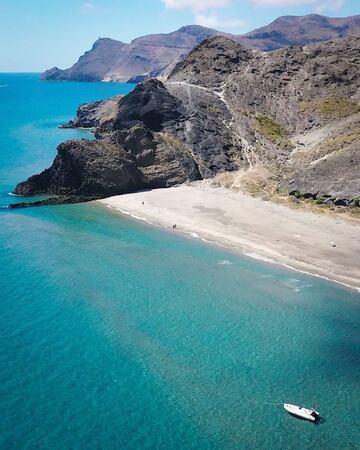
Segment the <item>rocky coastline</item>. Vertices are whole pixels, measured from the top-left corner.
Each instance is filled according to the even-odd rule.
[[[268,53],[248,49],[225,37],[214,37],[206,40],[192,51],[187,58],[176,65],[166,82],[153,79],[141,83],[127,96],[80,106],[75,119],[67,126],[95,128],[95,140],[68,141],[58,146],[58,153],[51,167],[16,186],[15,194],[26,196],[44,194],[57,196],[35,204],[59,203],[90,200],[148,189],[168,187],[191,181],[211,178],[220,174],[247,170],[257,166],[266,168],[277,189],[299,198],[312,198],[316,201],[357,207],[360,190],[359,168],[360,118],[360,38],[347,38],[310,46],[283,49]]]

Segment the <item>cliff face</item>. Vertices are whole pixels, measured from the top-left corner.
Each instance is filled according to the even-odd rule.
[[[168,34],[155,34],[138,38],[127,44],[109,38],[100,38],[94,44],[91,50],[85,53],[71,68],[62,70],[55,67],[47,71],[42,75],[42,79],[47,80],[99,81],[138,82],[153,76],[160,76],[169,72],[175,63],[186,55],[193,48],[205,39],[212,36],[226,34],[215,30],[198,26],[187,26]]]
[[[154,79],[140,84],[133,92],[123,98],[88,106],[90,119],[96,116],[96,141],[72,141],[61,145],[52,167],[18,185],[15,192],[21,195],[48,193],[81,200],[119,194],[145,188],[165,187],[193,180],[212,177],[218,174],[256,167],[264,167],[277,178],[280,188],[297,195],[302,195],[342,204],[351,204],[360,193],[359,160],[360,124],[360,38],[350,38],[304,47],[282,49],[270,54],[247,49],[224,37],[215,37],[205,41],[191,52],[187,58],[175,67],[166,84]],[[88,107],[83,107],[77,117],[84,124],[82,113]],[[112,114],[99,112],[110,109]]]
[[[94,128],[99,127],[102,123],[115,118],[117,113],[118,107],[119,102],[123,96],[115,96],[111,98],[106,100],[92,102],[80,105],[77,111],[75,119],[70,121],[67,125],[62,125],[62,128]]]
[[[186,56],[191,50],[205,39],[215,36],[226,36],[246,47],[269,51],[293,45],[306,45],[338,38],[354,36],[360,36],[360,16],[354,16],[342,18],[331,18],[313,14],[305,16],[289,16],[281,17],[270,24],[246,34],[238,36],[225,33],[196,25],[183,27],[173,33],[165,34],[157,34],[140,37],[127,44],[111,39],[100,39],[95,42],[91,50],[87,52],[70,68],[63,70],[55,67],[44,72],[41,79],[48,80],[103,81],[139,82],[152,77],[166,78],[177,62]]]
[[[114,65],[119,57],[126,47],[126,44],[112,39],[104,38],[106,39],[99,39],[93,44],[92,48],[79,58],[78,62],[68,69],[64,70],[55,67],[44,72],[41,78],[45,80],[58,80],[63,81],[67,80],[76,81],[101,81]]]
[[[183,148],[173,135],[167,135],[167,130],[177,126],[177,122],[183,120],[186,112],[181,103],[167,91],[159,81],[151,80],[137,87],[132,93],[116,102],[112,100],[98,103],[98,108],[104,109],[104,104],[111,102],[117,104],[116,114],[104,117],[102,121],[97,119],[97,140],[68,141],[58,146],[58,153],[51,167],[21,183],[16,187],[15,194],[22,195],[53,194],[80,201],[134,191],[139,189],[165,187],[200,178],[196,164],[191,156]],[[91,118],[96,114],[96,105],[92,104],[79,109],[77,118],[73,123],[79,122],[83,127],[87,122],[91,127],[95,124],[92,120],[85,122],[83,115],[84,110],[90,111]],[[53,201],[63,203],[63,197]]]
[[[196,91],[201,86],[211,92],[225,105],[231,116],[230,129],[234,133],[248,167],[259,165],[265,166],[272,171],[276,170],[284,175],[279,187],[294,194],[347,205],[360,195],[359,156],[360,135],[359,131],[360,109],[360,61],[359,56],[360,38],[348,38],[311,46],[283,49],[267,54],[238,47],[222,38],[215,38],[200,47],[194,49],[186,60],[178,64],[169,78],[169,89],[184,90]]]

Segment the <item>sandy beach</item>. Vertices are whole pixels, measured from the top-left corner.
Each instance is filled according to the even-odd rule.
[[[194,237],[225,246],[233,251],[287,266],[291,268],[329,279],[360,290],[360,225],[337,217],[319,215],[312,212],[297,210],[222,188],[210,186],[204,181],[167,189],[162,189],[112,197],[98,201],[103,204],[120,212],[176,232],[188,233]]]

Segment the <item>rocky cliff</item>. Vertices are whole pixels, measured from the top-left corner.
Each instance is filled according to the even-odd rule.
[[[281,189],[293,194],[346,205],[356,203],[360,194],[359,159],[360,130],[360,38],[347,38],[310,46],[283,49],[268,53],[248,49],[225,37],[215,37],[206,40],[175,67],[166,83],[153,79],[138,85],[132,93],[120,99],[110,100],[112,114],[98,114],[104,103],[90,107],[89,117],[97,116],[95,141],[70,141],[59,146],[57,157],[50,168],[17,186],[15,193],[21,195],[52,194],[61,195],[55,202],[63,202],[66,197],[71,201],[89,199],[124,193],[146,188],[166,187],[185,182],[257,167],[265,168]]]
[[[95,129],[103,123],[115,118],[118,108],[118,104],[123,96],[115,96],[111,98],[101,101],[96,101],[80,105],[77,111],[75,119],[66,124],[61,126],[61,128],[90,128]]]
[[[360,16],[354,16],[342,18],[331,18],[313,14],[305,16],[289,16],[281,17],[270,24],[246,34],[238,36],[225,33],[196,25],[183,27],[176,31],[168,34],[157,34],[144,36],[134,40],[129,44],[111,39],[103,38],[96,41],[91,50],[85,53],[71,68],[63,70],[56,67],[46,71],[41,77],[45,80],[103,81],[139,82],[152,77],[166,78],[178,61],[188,54],[191,50],[205,39],[215,36],[226,36],[247,47],[269,51],[293,45],[305,45],[338,38],[353,36],[360,36]]]
[[[178,61],[188,54],[190,50],[207,38],[212,36],[224,34],[216,30],[194,25],[183,27],[176,31],[168,34],[156,34],[140,37],[127,44],[109,38],[99,38],[94,44],[91,50],[87,52],[69,69],[62,70],[55,67],[47,71],[42,75],[42,79],[47,80],[99,81],[139,82],[147,78],[167,74]]]

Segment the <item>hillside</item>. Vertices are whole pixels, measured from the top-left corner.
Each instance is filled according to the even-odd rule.
[[[138,82],[153,76],[163,79],[167,76],[177,62],[185,56],[197,45],[207,38],[219,35],[230,37],[237,42],[245,46],[265,51],[269,51],[293,45],[305,45],[333,39],[354,36],[360,36],[360,16],[354,16],[342,18],[331,18],[313,14],[305,16],[289,16],[281,17],[268,25],[241,36],[230,35],[216,30],[195,25],[183,27],[176,31],[168,34],[155,34],[141,37],[128,44],[111,39],[100,39],[95,42],[91,50],[85,53],[71,68],[63,70],[55,67],[45,72],[41,77],[45,80],[102,81]]]
[[[64,70],[54,68],[47,71],[42,75],[42,79],[47,80],[99,81],[115,81],[126,82],[130,81],[137,82],[147,77],[157,76],[168,71],[193,48],[205,39],[212,36],[222,34],[215,30],[198,26],[186,26],[172,33],[166,34],[154,34],[138,38],[127,44],[112,39],[100,38],[95,42],[91,50],[85,53],[71,68]]]
[[[240,37],[237,41],[242,44],[256,48],[265,51],[270,51],[292,45],[307,45],[334,39],[355,36],[360,36],[360,15],[337,18],[328,17],[316,14],[311,14],[304,16],[284,16],[277,19],[270,24],[255,30]]]
[[[48,202],[80,201],[135,191],[139,189],[165,187],[199,179],[226,176],[236,183],[239,176],[257,168],[267,174],[262,183],[272,183],[277,190],[323,202],[330,202],[341,205],[356,205],[360,194],[359,164],[360,122],[360,38],[347,38],[310,46],[281,49],[271,53],[250,50],[225,37],[214,37],[206,40],[192,51],[189,56],[175,67],[166,84],[154,79],[142,83],[132,92],[121,99],[111,100],[111,107],[99,106],[105,113],[96,115],[94,103],[89,109],[91,126],[96,126],[96,140],[69,141],[59,146],[58,154],[51,168],[18,185],[15,192],[20,195],[56,194],[62,197]],[[83,106],[79,113],[83,124],[86,110]]]

